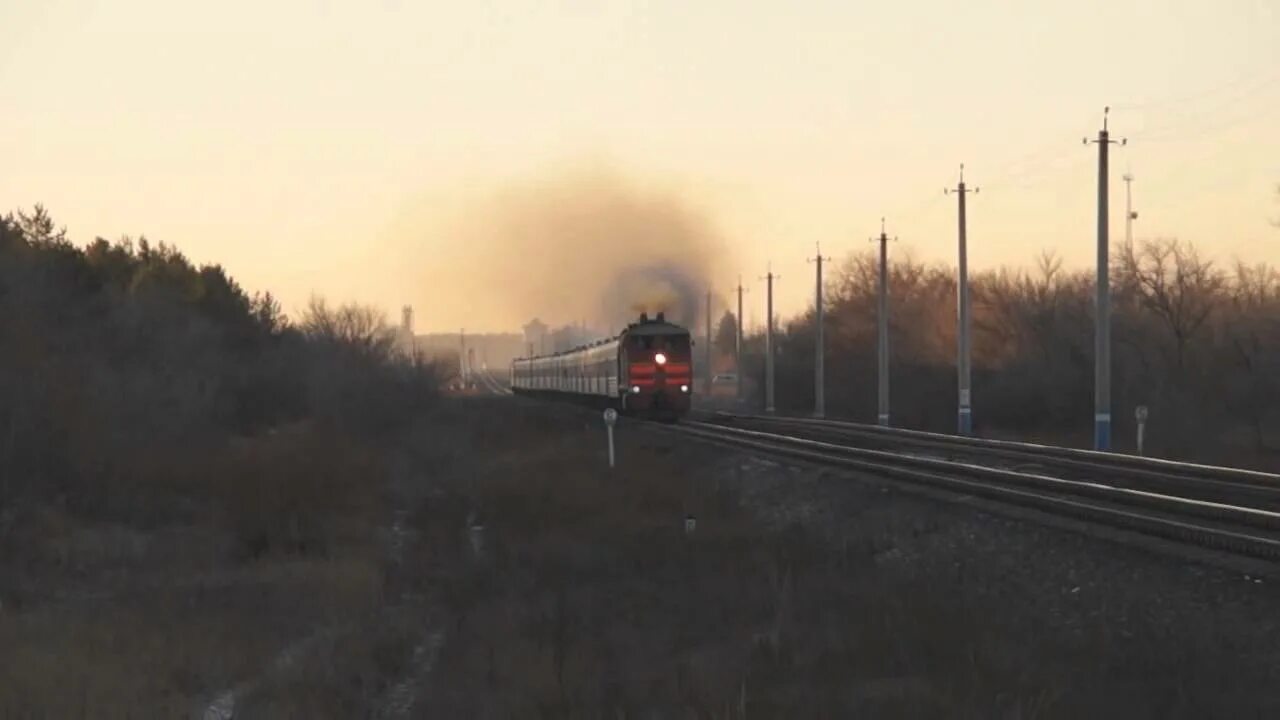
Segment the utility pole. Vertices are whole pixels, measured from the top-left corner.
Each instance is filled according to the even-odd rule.
[[[705,371],[706,381],[705,392],[709,398],[711,392],[712,370],[712,360],[713,356],[712,349],[712,293],[709,288],[706,297],[705,319],[706,329],[706,346],[705,355],[706,367]]]
[[[944,193],[955,193],[958,197],[958,280],[957,293],[958,315],[958,358],[957,362],[958,374],[958,434],[967,436],[972,433],[970,347],[970,299],[968,283],[967,262],[966,193],[979,193],[979,188],[966,188],[963,175],[964,165],[960,164],[960,179],[957,188],[944,190]]]
[[[740,402],[743,398],[742,351],[744,322],[743,317],[743,295],[744,289],[741,282],[741,275],[739,275],[737,289],[737,312],[736,319],[737,329],[735,343],[735,372],[737,380],[736,385],[736,399]]]
[[[816,245],[816,256],[808,261],[816,263],[815,304],[815,398],[814,417],[822,419],[825,415],[825,391],[824,384],[825,376],[824,357],[825,353],[824,332],[824,313],[823,280],[822,268],[824,259],[831,260],[821,255],[820,245]]]
[[[766,413],[771,414],[775,412],[774,359],[775,350],[774,345],[773,288],[773,281],[781,278],[771,272],[771,265],[764,279],[767,281],[766,320],[765,357],[766,372],[765,393]]]
[[[468,376],[466,358],[466,350],[465,329],[460,329],[460,336],[459,372],[462,385],[465,389],[467,385]]]
[[[872,240],[880,243],[878,317],[878,425],[889,427],[890,414],[889,405],[889,358],[887,250],[888,238],[884,228],[884,218],[882,218],[882,231],[879,237]]]
[[[1108,128],[1107,117],[1110,111],[1108,106],[1104,111],[1104,123],[1096,140],[1083,139],[1084,145],[1095,141],[1099,146],[1097,240],[1097,268],[1095,312],[1095,450],[1110,451],[1111,439],[1111,376],[1109,255],[1108,156],[1108,146],[1113,143],[1126,144],[1125,138],[1117,141],[1110,138]]]

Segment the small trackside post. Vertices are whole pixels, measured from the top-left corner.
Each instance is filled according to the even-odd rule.
[[[608,408],[604,410],[603,417],[606,426],[608,447],[608,454],[609,466],[612,470],[615,466],[614,427],[616,423],[618,414],[614,408]]]
[[[1144,405],[1139,405],[1135,410],[1135,418],[1137,422],[1137,455],[1144,456],[1145,427],[1148,416],[1148,408]]]

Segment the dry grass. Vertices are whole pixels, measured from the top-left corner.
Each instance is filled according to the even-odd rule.
[[[226,582],[134,589],[106,599],[63,603],[0,617],[0,642],[6,662],[0,664],[0,716],[88,717],[176,717],[173,707],[188,713],[216,692],[262,674],[283,647],[323,627],[373,610],[380,600],[381,578],[366,559],[261,565]]]
[[[28,505],[8,513],[0,538],[0,717],[180,717],[209,701],[218,692],[246,682],[257,685],[272,679],[280,652],[301,639],[366,622],[385,604],[385,561],[376,530],[382,520],[386,470],[379,450],[317,427],[299,426],[231,446],[201,461],[191,456],[185,464],[156,462],[128,487],[145,494],[137,504],[157,513],[125,523],[116,513],[86,514],[72,505]],[[167,523],[158,510],[173,510]],[[354,657],[357,665],[377,658]]]
[[[336,547],[369,541],[379,518],[379,500],[387,472],[377,449],[357,443],[330,428],[305,425],[288,428],[267,437],[233,446],[222,463],[215,466],[216,481],[210,483],[222,509],[222,517],[234,534],[238,557],[252,559],[268,556],[325,556]]]
[[[1228,707],[1232,682],[1262,683],[1209,628],[1133,643],[1098,622],[1069,639],[1044,633],[1034,612],[1017,612],[1027,598],[1002,598],[993,578],[901,562],[901,548],[942,535],[938,522],[868,503],[842,537],[818,536],[808,523],[809,505],[769,514],[739,491],[736,464],[722,453],[672,442],[624,422],[619,432],[619,468],[608,471],[598,418],[521,402],[457,399],[431,413],[402,447],[395,468],[414,493],[386,495],[387,456],[307,426],[252,443],[206,466],[226,483],[211,487],[192,473],[182,485],[216,511],[174,527],[146,529],[81,517],[58,507],[26,512],[6,525],[5,568],[0,593],[19,598],[0,613],[0,717],[176,717],[208,703],[222,689],[245,686],[237,717],[366,718],[413,669],[411,659],[428,635],[443,634],[445,642],[415,711],[441,717],[960,717],[1203,716]],[[387,523],[388,502],[411,503],[409,544],[390,565],[374,530]],[[266,537],[260,553],[245,553],[246,539]],[[472,544],[471,523],[484,525],[481,550]],[[696,532],[685,535],[684,519],[696,516]],[[302,647],[281,663],[282,649]]]
[[[1080,638],[1050,637],[1009,621],[1019,598],[1001,598],[962,571],[917,573],[909,564],[886,562],[898,545],[936,532],[929,522],[871,514],[839,542],[814,535],[799,522],[764,525],[740,501],[722,461],[622,427],[619,469],[604,468],[601,432],[591,416],[506,409],[503,415],[458,419],[478,457],[465,471],[440,474],[441,493],[425,503],[415,520],[423,533],[425,569],[452,621],[431,689],[431,708],[447,717],[849,717],[969,717],[1192,716],[1225,706],[1232,673],[1218,670],[1236,658],[1207,636],[1167,638],[1141,648],[1097,625]],[[466,518],[474,514],[485,524],[485,553],[479,558],[467,542]],[[681,522],[690,513],[697,515],[697,531],[686,537]]]
[[[382,706],[393,683],[411,671],[410,663],[416,641],[424,629],[420,618],[401,617],[398,622],[386,622],[386,616],[377,615],[317,644],[293,666],[268,678],[238,711],[237,718],[252,720],[257,718],[342,719],[369,717]]]

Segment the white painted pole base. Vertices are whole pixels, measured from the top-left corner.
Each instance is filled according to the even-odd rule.
[[[615,466],[614,426],[617,420],[618,414],[616,410],[612,408],[607,408],[602,415],[606,426],[608,442],[608,454],[609,466],[612,470]]]
[[[1138,406],[1135,410],[1135,418],[1137,422],[1137,453],[1140,457],[1144,455],[1145,426],[1149,412],[1147,406]]]

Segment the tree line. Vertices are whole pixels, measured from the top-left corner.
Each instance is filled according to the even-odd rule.
[[[396,349],[394,334],[378,311],[356,305],[331,306],[317,298],[294,324],[269,292],[248,294],[220,265],[193,265],[176,247],[139,238],[96,239],[83,248],[72,244],[42,205],[30,212],[18,211],[0,218],[0,506],[29,499],[86,504],[109,502],[122,479],[143,474],[164,455],[177,464],[217,452],[236,437],[254,437],[302,421],[324,424],[347,436],[373,436],[406,421],[435,395],[443,368],[419,358],[404,358]]]
[[[1203,257],[1193,245],[1173,239],[1150,239],[1117,246],[1112,259],[1113,417],[1117,450],[1133,450],[1136,425],[1133,412],[1138,405],[1149,406],[1148,449],[1159,456],[1274,468],[1280,451],[1280,275],[1271,265],[1239,263],[1223,267]],[[1088,447],[1093,419],[1094,274],[1091,270],[1067,271],[1053,254],[1044,254],[1031,269],[1001,269],[971,275],[974,430],[983,435],[1033,438]],[[889,270],[892,423],[898,426],[954,433],[956,425],[956,271],[949,265],[917,262],[909,257],[892,260]],[[828,413],[873,422],[875,417],[876,393],[878,258],[870,252],[848,257],[827,284],[825,321]],[[776,327],[776,398],[779,411],[806,412],[813,408],[814,312],[810,311]],[[757,334],[744,338],[744,374],[754,381],[753,405],[763,403],[764,337]]]

